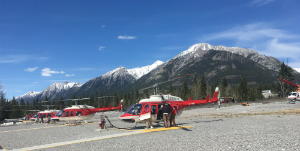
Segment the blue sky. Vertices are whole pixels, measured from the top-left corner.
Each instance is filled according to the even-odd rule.
[[[121,65],[129,69],[149,65],[157,60],[166,61],[195,44],[204,42],[214,45],[223,45],[229,47],[251,48],[262,54],[275,57],[282,61],[289,59],[289,65],[294,68],[300,68],[300,8],[300,1],[296,0],[186,0],[93,0],[86,1],[76,0],[0,0],[0,81],[5,91],[7,98],[17,97],[31,91],[42,91],[48,86],[55,82],[61,83],[65,81],[84,83],[89,80],[117,68]]]

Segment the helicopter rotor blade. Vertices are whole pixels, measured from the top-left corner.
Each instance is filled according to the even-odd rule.
[[[172,81],[176,79],[177,79],[187,76],[192,75],[190,74],[185,74],[187,75],[180,76],[166,81],[155,84],[152,86],[144,88],[139,90],[140,91],[147,89],[156,87],[161,84]]]

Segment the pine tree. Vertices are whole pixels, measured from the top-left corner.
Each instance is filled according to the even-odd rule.
[[[194,80],[192,88],[192,96],[193,100],[198,100],[199,98],[199,91],[200,93],[199,85],[197,80],[197,76],[195,73]]]
[[[2,87],[2,85],[0,82],[0,121],[2,121],[7,118],[9,117],[7,116],[9,116],[7,111],[4,110],[8,110],[7,101],[6,103],[5,95],[3,91],[4,91]]]
[[[248,91],[246,79],[245,74],[241,79],[241,81],[238,88],[239,90],[239,94],[238,99],[241,101],[247,101],[248,95]]]
[[[15,98],[14,96],[11,102],[12,102],[12,116],[11,114],[12,118],[21,118],[22,116],[21,108],[20,107],[18,103],[15,99]]]
[[[207,94],[206,91],[207,93],[206,88],[207,90],[206,86],[207,88],[206,84],[204,74],[201,76],[200,85],[200,99],[208,97],[207,96]]]
[[[172,96],[174,90],[173,89],[172,82],[170,82],[169,92]]]
[[[226,97],[228,94],[226,92],[228,85],[226,77],[223,77],[222,82],[221,91],[220,89],[220,94],[222,97]]]
[[[282,64],[279,71],[278,78],[279,79],[284,79],[291,82],[294,80],[293,69],[283,63]],[[296,87],[293,87],[283,82],[279,81],[278,80],[277,87],[277,93],[278,93],[280,97],[284,97],[288,95],[288,93],[296,89],[294,88]]]
[[[184,100],[188,100],[189,92],[188,83],[187,85],[187,81],[185,78],[182,89],[182,95],[181,93],[182,96],[183,101]]]

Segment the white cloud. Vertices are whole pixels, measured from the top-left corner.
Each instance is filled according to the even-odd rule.
[[[239,41],[247,41],[247,42],[251,41],[255,41],[259,39],[266,38],[274,38],[289,39],[293,39],[299,37],[299,36],[294,35],[290,34],[286,34],[285,31],[268,27],[266,24],[262,23],[253,23],[255,24],[251,24],[243,26],[233,28],[222,32],[209,35],[205,36],[204,40],[208,40],[208,41],[212,40],[221,39],[231,39]]]
[[[267,56],[271,56],[280,59],[287,58],[291,58],[291,65],[294,62],[300,61],[300,57],[296,54],[299,53],[300,47],[300,35],[291,34],[284,30],[272,28],[265,23],[256,23],[237,27],[228,30],[213,34],[209,35],[205,35],[201,40],[202,41],[230,40],[234,42],[235,45],[240,47],[247,48],[251,48],[257,51],[261,54],[263,54]]]
[[[102,29],[107,25],[102,25],[102,27],[101,25]]]
[[[16,63],[23,62],[29,60],[46,60],[49,58],[47,57],[39,57],[35,55],[7,55],[5,56],[0,56],[0,63]]]
[[[73,74],[66,74],[67,77],[72,76],[76,76]]]
[[[104,46],[100,46],[99,49],[101,52],[105,47]]]
[[[23,70],[25,71],[32,72],[36,70],[38,67],[34,67],[36,68],[29,68]]]
[[[49,68],[45,68],[43,69],[42,70],[42,76],[51,76],[51,74],[64,74],[64,72],[62,71],[51,71],[51,69]]]
[[[249,4],[255,6],[260,6],[265,5],[275,0],[254,0]]]
[[[118,36],[118,39],[123,39],[127,40],[132,39],[136,39],[138,37],[133,36],[129,36],[123,35],[125,36]]]

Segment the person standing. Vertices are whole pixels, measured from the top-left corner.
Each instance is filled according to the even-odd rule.
[[[150,118],[146,119],[146,128],[144,129],[148,129],[149,127],[149,123],[151,127],[151,130],[153,128],[152,117],[151,112],[149,108],[149,105],[146,105],[144,109],[143,113],[150,113]]]
[[[48,119],[47,122],[49,125],[51,121],[51,114],[48,113],[47,116]]]
[[[171,114],[170,121],[170,125],[171,127],[173,121],[173,126],[177,127],[175,126],[177,126],[175,122],[176,110],[171,104],[170,107]]]
[[[163,107],[162,111],[163,109],[163,118],[165,126],[165,128],[169,128],[170,126],[169,111],[170,113],[170,106],[167,102]]]
[[[40,114],[41,118],[41,123],[43,123],[43,121],[44,115],[42,114]]]

